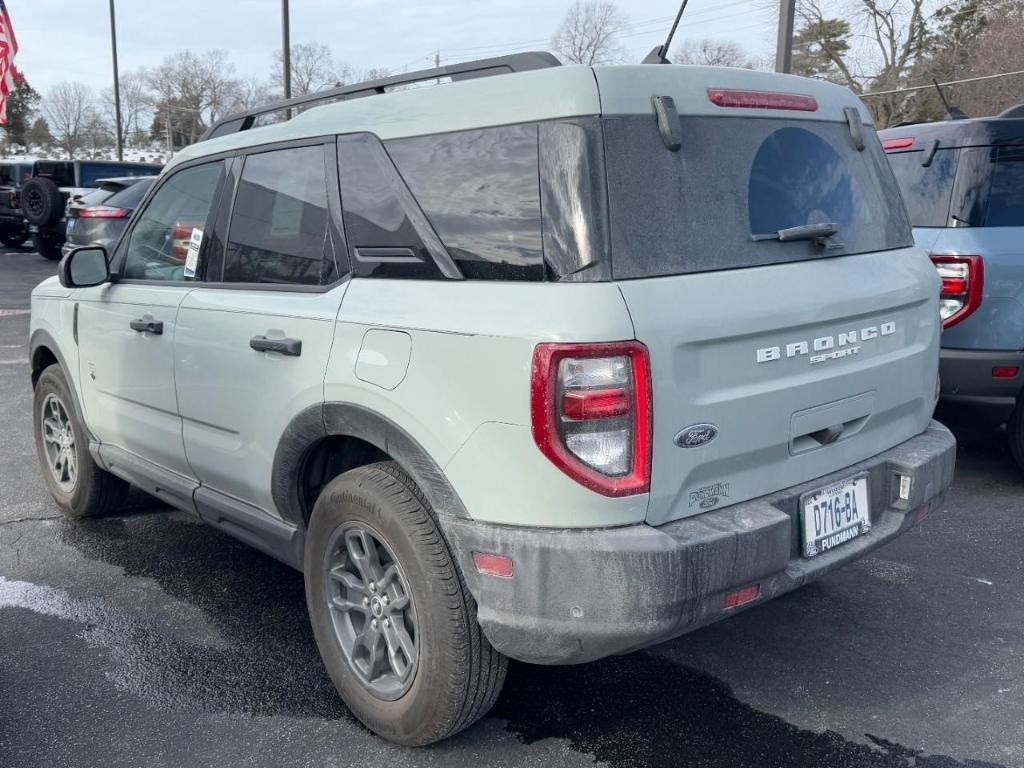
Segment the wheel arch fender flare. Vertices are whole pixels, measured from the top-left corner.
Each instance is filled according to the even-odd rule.
[[[84,416],[84,412],[73,373],[53,336],[45,329],[39,328],[31,333],[29,345],[29,358],[31,369],[31,381],[34,389],[39,377],[44,369],[43,361],[47,351],[52,355],[56,362],[64,372],[64,377],[71,394],[76,417],[90,441],[95,441],[95,437],[90,429]]]
[[[284,520],[304,528],[306,524],[301,482],[307,460],[315,447],[328,437],[350,437],[359,439],[375,447],[401,465],[417,484],[440,518],[451,517],[469,519],[469,514],[440,467],[416,439],[392,421],[376,412],[352,403],[329,402],[306,408],[293,418],[284,431],[276,449],[272,468],[271,491],[276,507]]]

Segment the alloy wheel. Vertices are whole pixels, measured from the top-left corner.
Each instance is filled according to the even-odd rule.
[[[404,571],[379,533],[362,523],[351,523],[339,527],[332,536],[325,561],[327,598],[336,639],[351,668],[364,685],[378,698],[389,701],[400,698],[410,687],[415,677],[419,651],[415,607]]]

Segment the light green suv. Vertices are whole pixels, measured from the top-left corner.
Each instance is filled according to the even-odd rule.
[[[353,713],[374,731],[400,744],[423,745],[459,731],[485,714],[500,691],[509,657],[546,665],[584,662],[661,642],[791,590],[895,537],[940,505],[952,478],[955,446],[949,431],[933,421],[939,341],[938,277],[913,240],[903,205],[867,112],[849,91],[828,83],[744,70],[671,66],[563,67],[546,54],[524,54],[348,87],[226,119],[166,167],[112,253],[93,247],[75,250],[33,294],[31,350],[37,447],[46,482],[60,507],[73,518],[115,510],[129,483],[304,571],[311,622],[327,671]]]

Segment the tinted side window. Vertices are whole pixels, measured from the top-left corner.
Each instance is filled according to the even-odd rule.
[[[449,257],[377,138],[366,134],[356,134],[338,138],[338,153],[345,227],[351,250],[353,272],[358,276],[442,279],[443,275],[436,259]]]
[[[486,129],[392,141],[386,146],[398,169],[451,255],[468,279],[540,279],[544,277],[538,160],[538,128],[534,125]]]
[[[897,152],[887,155],[899,185],[913,226],[920,227],[944,227],[948,224],[950,204],[959,149],[939,149],[928,167],[922,165],[924,151]]]
[[[337,277],[328,234],[327,176],[324,146],[317,145],[275,151],[247,156],[236,194],[225,255],[223,280],[229,282],[310,285],[326,285]]]
[[[1024,227],[1024,147],[1002,147],[995,150],[993,159],[992,180],[985,219],[985,226],[1009,226]]]
[[[188,168],[174,173],[161,187],[134,224],[128,243],[122,277],[129,279],[164,280],[183,280],[186,257],[194,229],[204,230],[224,168],[223,161]]]

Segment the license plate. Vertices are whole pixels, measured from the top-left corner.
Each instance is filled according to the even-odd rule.
[[[801,496],[801,510],[803,533],[803,552],[806,557],[812,557],[849,541],[867,532],[871,528],[866,475],[846,479]]]
[[[68,220],[67,225],[67,231],[72,232],[75,228],[77,219],[73,218]]]

